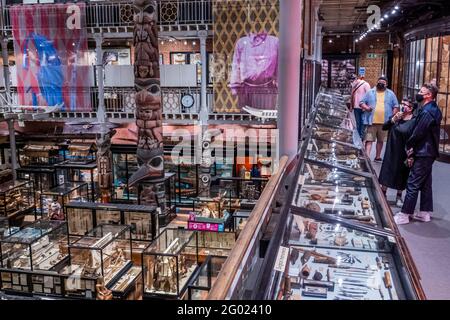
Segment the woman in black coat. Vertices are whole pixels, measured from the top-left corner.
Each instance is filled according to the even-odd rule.
[[[379,177],[379,181],[385,194],[386,194],[388,188],[397,190],[396,206],[403,206],[402,196],[403,192],[406,188],[410,170],[405,163],[407,159],[406,147],[406,143],[410,136],[414,128],[415,122],[415,118],[413,114],[414,110],[414,106],[410,99],[403,99],[401,105],[400,112],[390,118],[383,126],[383,130],[389,130],[389,134],[384,159]]]

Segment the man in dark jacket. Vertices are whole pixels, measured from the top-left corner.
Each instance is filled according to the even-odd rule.
[[[408,182],[406,195],[402,211],[394,217],[395,221],[398,225],[410,223],[410,218],[420,221],[425,222],[430,222],[433,209],[432,178],[432,168],[435,161],[439,156],[440,125],[442,120],[442,114],[435,100],[439,89],[433,84],[424,84],[416,98],[417,102],[422,106],[418,115],[413,132],[406,145],[408,156],[407,165],[412,167]],[[417,203],[419,191],[421,195],[420,202],[420,212],[414,214],[415,208]]]

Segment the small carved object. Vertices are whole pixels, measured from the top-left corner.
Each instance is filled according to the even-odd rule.
[[[153,186],[145,185],[143,188],[142,192],[141,190],[140,198],[141,204],[146,205],[153,205],[158,206],[159,204],[157,196],[155,191],[155,187]]]
[[[319,213],[321,212],[321,208],[320,207],[317,203],[313,202],[309,203],[304,207],[307,209],[311,211],[317,212]]]
[[[305,236],[307,239],[311,239],[311,240],[316,238],[316,236],[318,229],[318,224],[316,223],[309,223]]]
[[[292,265],[296,265],[295,264],[299,257],[299,253],[298,250],[294,249],[292,249],[291,252],[290,257],[290,261]]]
[[[323,197],[321,195],[317,194],[312,194],[310,197],[312,200],[319,201],[323,200]]]
[[[337,236],[336,234],[334,241],[335,245],[339,246],[343,246],[347,243],[347,239],[345,235],[339,234]]]
[[[285,299],[290,299],[288,298],[292,295],[291,280],[289,276],[285,276],[284,281],[284,293]]]
[[[305,251],[301,258],[301,262],[303,266],[305,264],[310,260],[311,256],[311,252],[309,251]]]
[[[97,140],[97,158],[98,174],[98,178],[99,186],[103,202],[109,202],[112,186],[112,162],[111,141],[111,137],[117,132],[114,130],[109,133],[102,136]]]
[[[322,273],[321,273],[318,271],[316,271],[313,276],[313,280],[320,281],[324,278],[323,277]]]
[[[307,264],[302,268],[301,272],[301,276],[305,278],[308,278],[310,274],[311,270],[311,269]]]
[[[112,300],[113,298],[112,291],[106,288],[103,277],[99,277],[97,280],[96,288],[97,290],[97,299],[100,300]]]
[[[57,201],[53,201],[49,207],[49,215],[51,220],[65,220],[65,216],[61,206]]]

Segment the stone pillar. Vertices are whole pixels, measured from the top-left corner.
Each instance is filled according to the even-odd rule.
[[[101,123],[103,128],[105,127],[104,125],[106,122],[106,113],[104,103],[104,72],[103,57],[103,53],[102,46],[103,38],[101,34],[98,33],[94,35],[96,46],[96,71],[97,75],[98,97],[98,103],[97,116],[99,123]]]
[[[280,37],[279,60],[279,102],[278,119],[279,141],[279,156],[287,155],[291,161],[296,156],[298,149],[300,98],[300,74],[301,40],[302,34],[301,30],[302,4],[302,0],[280,0]]]
[[[201,83],[201,101],[200,120],[202,125],[207,125],[209,110],[208,112],[207,89],[208,81],[207,77],[208,71],[207,73],[208,60],[206,44],[207,38],[207,31],[201,31],[197,34],[199,34],[200,41],[201,61],[202,74]]]
[[[8,39],[4,36],[1,41],[2,54],[3,64],[3,72],[4,76],[5,88],[6,95],[5,97],[9,103],[9,97],[11,96],[10,79],[9,63],[8,46]]]

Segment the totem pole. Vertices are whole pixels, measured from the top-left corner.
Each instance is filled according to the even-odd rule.
[[[112,163],[111,140],[112,136],[117,132],[113,129],[112,131],[101,135],[97,140],[97,148],[98,146],[97,155],[98,179],[101,196],[101,203],[107,203],[111,201],[112,179],[113,181],[112,172]],[[93,189],[92,192],[96,192]]]
[[[211,167],[213,163],[212,150],[211,145],[216,137],[223,133],[220,129],[208,129],[207,126],[202,126],[202,132],[203,130],[202,139],[202,146],[201,144],[202,155],[200,161],[199,186],[199,197],[210,197],[211,175]]]
[[[160,82],[159,57],[157,22],[157,5],[155,0],[134,0],[134,38],[135,54],[134,69],[136,97],[136,122],[138,129],[138,134],[137,157],[139,168],[137,172],[133,174],[129,181],[130,187],[144,181],[150,182],[164,177],[163,145],[162,126],[162,116]],[[161,192],[161,186],[153,185],[146,185],[142,191],[141,203],[145,205],[163,203],[164,197],[164,192]],[[158,194],[154,194],[156,189],[158,189]]]

